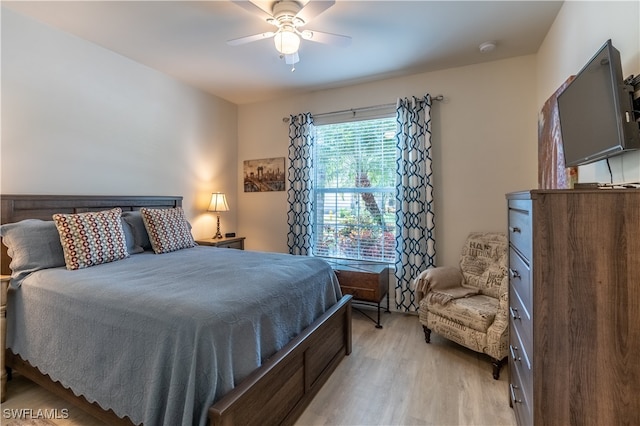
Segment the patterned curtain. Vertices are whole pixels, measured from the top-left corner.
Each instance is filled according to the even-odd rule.
[[[313,188],[312,157],[314,141],[314,132],[313,119],[310,113],[304,113],[290,116],[289,134],[290,140],[288,157],[289,161],[288,174],[289,187],[288,192],[288,223],[289,227],[288,240],[289,253],[299,255],[312,255],[313,227],[312,192]]]
[[[395,298],[397,310],[414,313],[418,309],[414,292],[410,283],[421,271],[435,265],[435,253],[433,187],[433,179],[431,163],[431,97],[427,94],[421,99],[398,99],[396,112],[398,127],[397,137],[396,216],[396,254],[395,275],[396,279]]]

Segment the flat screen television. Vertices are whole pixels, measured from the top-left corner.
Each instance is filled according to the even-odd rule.
[[[624,83],[619,51],[608,40],[595,55],[579,72],[574,79],[558,97],[558,109],[565,163],[567,167],[587,164],[632,150],[640,148],[640,127],[634,116],[632,95],[633,89]]]

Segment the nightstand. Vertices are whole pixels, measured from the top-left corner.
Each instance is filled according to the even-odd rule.
[[[224,238],[220,239],[212,238],[199,240],[195,240],[198,245],[211,246],[222,248],[230,248],[235,249],[244,250],[244,243],[245,237],[232,237],[228,238]]]
[[[352,260],[326,259],[336,274],[343,294],[349,294],[353,296],[353,303],[352,307],[357,310],[354,305],[358,303],[377,307],[377,320],[370,317],[365,313],[360,311],[375,323],[377,328],[382,328],[380,320],[381,302],[386,298],[386,307],[385,312],[389,313],[389,298],[388,294],[389,282],[389,273],[390,269],[388,264],[372,262]]]
[[[11,276],[7,275],[0,275],[0,290],[1,294],[0,303],[0,350],[5,351],[6,349],[6,305],[8,288]],[[4,402],[6,398],[6,390],[8,377],[5,366],[5,357],[3,352],[0,362],[0,402]]]

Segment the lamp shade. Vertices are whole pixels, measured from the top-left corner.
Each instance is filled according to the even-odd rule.
[[[297,52],[300,44],[300,39],[298,35],[291,29],[284,28],[283,30],[277,33],[274,38],[275,47],[281,54],[286,55],[293,54]]]
[[[226,198],[224,193],[212,193],[211,201],[207,211],[217,212],[221,212],[230,211],[227,203]]]

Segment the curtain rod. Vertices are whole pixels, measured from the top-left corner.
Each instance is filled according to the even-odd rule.
[[[312,115],[315,117],[320,117],[339,114],[351,112],[355,113],[358,112],[373,110],[385,108],[394,106],[398,103],[387,103],[389,104],[384,104],[367,107],[359,108],[355,108],[336,111],[324,113],[316,114]],[[434,101],[444,101],[444,95],[437,95],[431,98]],[[286,123],[290,121],[290,117],[283,117],[282,121]]]

